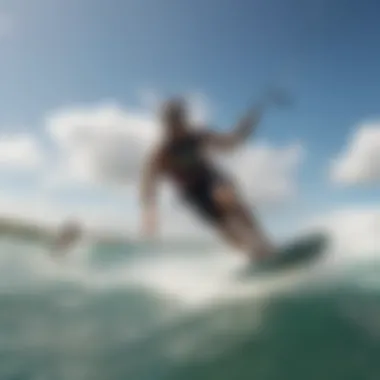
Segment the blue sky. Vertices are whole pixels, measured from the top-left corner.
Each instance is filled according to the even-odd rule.
[[[367,120],[376,120],[379,116],[380,89],[378,75],[380,64],[379,21],[380,4],[375,1],[275,0],[243,1],[221,0],[103,0],[2,0],[0,4],[0,12],[11,20],[11,29],[0,38],[0,124],[5,132],[24,131],[35,134],[48,145],[43,129],[45,115],[58,109],[91,104],[111,99],[125,106],[139,105],[139,91],[153,89],[164,95],[184,91],[196,91],[206,95],[212,105],[214,126],[225,128],[230,126],[267,84],[275,84],[286,87],[294,94],[297,104],[290,110],[275,110],[266,117],[257,136],[279,146],[301,141],[307,153],[300,171],[300,204],[309,209],[328,207],[333,204],[378,202],[378,189],[371,186],[365,189],[335,188],[328,182],[328,171],[331,159],[346,147],[350,133]],[[3,175],[0,180],[10,190],[18,184]],[[21,189],[26,193],[34,182],[28,177]]]

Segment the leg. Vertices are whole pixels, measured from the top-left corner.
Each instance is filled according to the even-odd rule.
[[[249,250],[246,242],[241,233],[231,221],[230,218],[226,218],[226,208],[224,205],[223,199],[220,199],[214,191],[215,184],[209,181],[207,181],[196,188],[184,194],[185,195],[185,199],[190,207],[194,209],[202,218],[210,223],[221,235],[228,244],[237,249],[245,251]]]
[[[250,248],[246,245],[245,239],[242,239],[242,238],[241,234],[237,231],[235,227],[229,223],[224,223],[220,222],[215,226],[218,231],[226,242],[226,243],[230,245],[234,248],[238,249],[242,251],[246,251]]]
[[[268,238],[267,238],[258,222],[253,215],[249,213],[248,209],[242,204],[232,186],[228,184],[229,185],[222,184],[214,188],[213,195],[214,201],[223,212],[223,223],[219,228],[223,235],[230,241],[234,242],[235,246],[248,252],[249,253],[261,258],[267,256],[271,253],[272,248]]]

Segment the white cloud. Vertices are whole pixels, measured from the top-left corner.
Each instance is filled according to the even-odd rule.
[[[313,219],[309,224],[309,228],[313,229],[317,228],[321,228],[329,232],[332,238],[332,251],[339,256],[346,258],[349,256],[356,258],[368,258],[368,254],[378,257],[380,250],[380,205],[372,205],[367,208],[360,206],[357,207],[351,206],[337,210],[331,212]]]
[[[348,146],[333,162],[331,170],[331,177],[334,182],[346,185],[374,183],[380,182],[380,123],[364,124],[356,131],[349,142]]]
[[[11,135],[0,135],[0,168],[13,169],[31,169],[40,165],[43,161],[43,156],[39,146],[35,138],[27,134],[17,134]]]
[[[284,201],[296,195],[297,189],[297,176],[299,167],[303,160],[304,154],[304,150],[300,144],[295,144],[285,147],[280,148],[274,147],[268,144],[260,143],[262,144],[247,145],[241,149],[239,149],[230,157],[223,159],[223,163],[235,177],[241,185],[245,198],[255,203],[263,204],[276,203]]]
[[[141,111],[132,111],[126,110],[115,104],[105,104],[93,107],[70,109],[55,113],[48,117],[47,124],[49,133],[57,145],[60,158],[60,175],[65,176],[65,180],[69,179],[92,182],[124,184],[136,180],[139,174],[144,155],[158,137],[159,129],[151,115]]]

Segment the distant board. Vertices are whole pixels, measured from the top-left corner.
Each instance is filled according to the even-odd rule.
[[[321,256],[327,247],[328,241],[327,235],[323,233],[314,233],[303,237],[294,239],[288,243],[281,245],[273,255],[268,259],[266,259],[261,262],[255,262],[244,269],[243,277],[247,277],[256,273],[268,272],[272,272],[277,270],[281,270],[309,263]]]

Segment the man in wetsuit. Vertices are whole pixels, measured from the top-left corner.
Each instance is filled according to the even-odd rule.
[[[251,109],[241,120],[233,131],[225,134],[202,130],[194,130],[189,122],[185,102],[180,98],[171,100],[164,105],[162,115],[162,122],[164,129],[164,136],[163,141],[149,157],[142,176],[141,193],[143,212],[143,226],[145,234],[152,235],[156,229],[156,188],[160,179],[166,177],[171,180],[184,200],[219,231],[224,238],[235,247],[244,251],[253,257],[260,258],[270,255],[272,251],[272,246],[254,216],[244,204],[238,195],[233,183],[208,160],[206,154],[210,149],[229,150],[237,147],[247,139],[258,124],[264,110],[267,106],[281,103],[281,98],[277,96],[266,98],[262,102]]]

